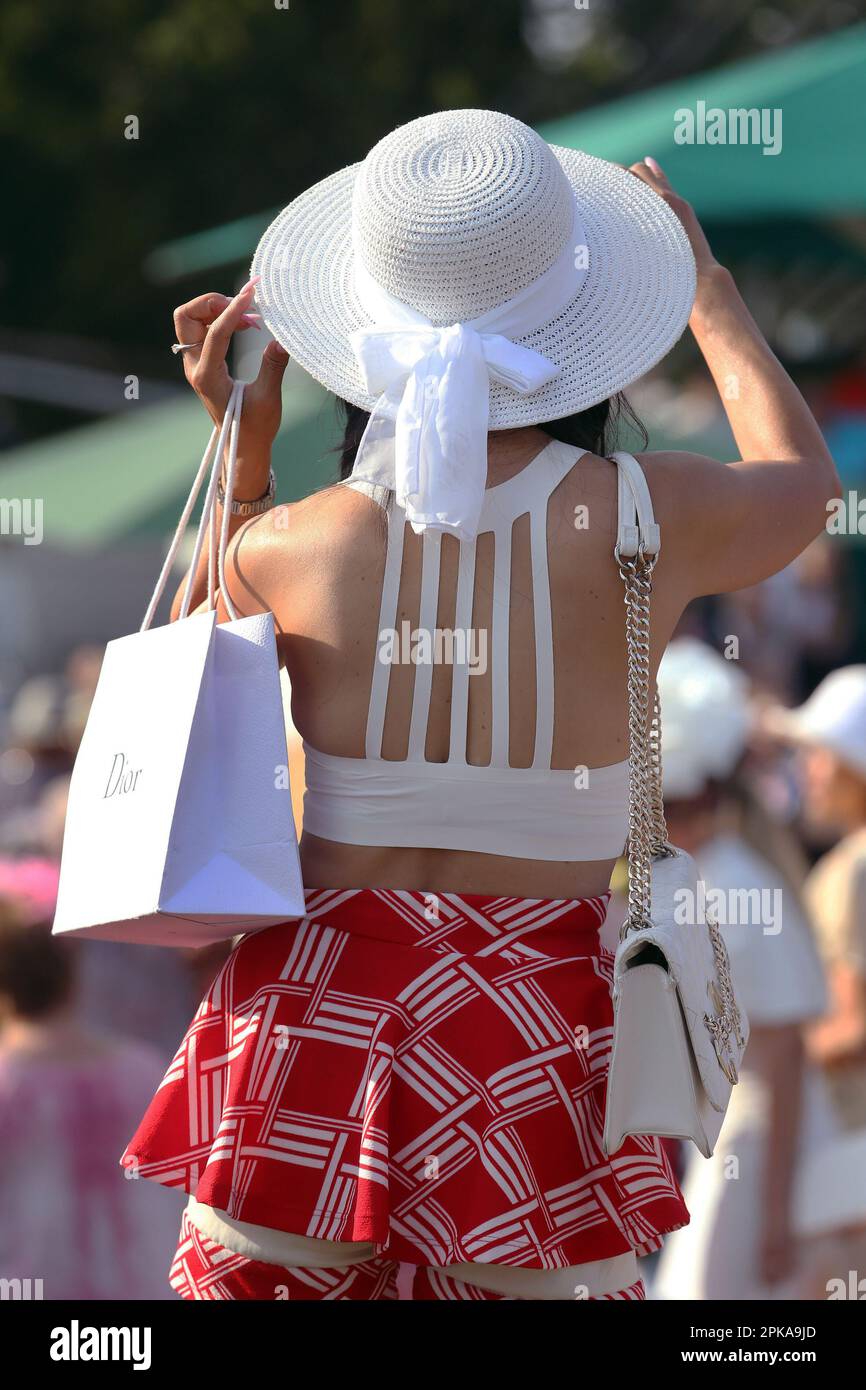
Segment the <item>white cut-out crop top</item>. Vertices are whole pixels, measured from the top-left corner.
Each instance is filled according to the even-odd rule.
[[[433,671],[430,661],[415,665],[407,759],[399,762],[380,756],[391,667],[385,660],[375,660],[367,722],[364,758],[328,755],[304,742],[306,762],[303,829],[325,839],[357,845],[451,849],[546,861],[593,861],[620,856],[627,835],[628,761],[589,769],[585,780],[570,769],[551,769],[554,719],[554,662],[548,562],[547,515],[550,494],[584,452],[553,440],[520,473],[486,491],[479,532],[494,533],[492,626],[487,643],[491,671],[492,735],[490,764],[481,766],[466,762],[470,662],[454,662],[452,674],[449,757],[444,763],[427,761],[425,750]],[[530,767],[509,766],[509,631],[512,529],[517,518],[529,514],[535,640],[536,720],[534,752]],[[354,482],[387,510],[387,549],[378,628],[379,635],[396,629],[406,516],[388,490]],[[435,631],[438,606],[441,532],[423,533],[419,631]],[[460,541],[453,632],[469,632],[472,622],[476,543]]]

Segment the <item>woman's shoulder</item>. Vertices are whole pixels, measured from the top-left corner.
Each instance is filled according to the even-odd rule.
[[[245,604],[253,600],[276,612],[276,605],[312,575],[338,574],[356,565],[359,555],[369,554],[371,546],[382,536],[384,512],[366,493],[337,483],[292,502],[279,503],[274,508],[245,522],[231,540],[227,562],[232,594],[236,599],[245,592]]]
[[[705,456],[685,451],[615,449],[607,456],[586,453],[579,457],[579,467],[572,469],[570,475],[575,484],[607,492],[615,489],[614,454],[627,453],[639,463],[649,488],[654,510],[658,516],[666,510],[680,511],[696,505],[701,491],[709,479],[715,477],[727,466]]]
[[[728,466],[706,456],[686,451],[662,450],[658,451],[642,451],[632,454],[642,468],[654,500],[676,509],[682,509],[698,505],[702,488]]]
[[[682,451],[643,451],[615,450],[628,453],[638,462],[645,477],[655,518],[661,527],[664,538],[670,543],[677,533],[681,534],[708,520],[706,500],[717,470],[726,466],[704,456]],[[612,521],[615,514],[617,485],[613,454],[604,456],[587,453],[580,458],[579,466],[571,470],[566,491],[569,498],[582,498],[590,502],[603,499],[609,507]]]
[[[789,554],[778,557],[769,541],[760,548],[752,536],[756,511],[761,512],[748,487],[748,471],[700,454],[672,450],[639,452],[635,455],[645,474],[665,556],[665,574],[673,578],[690,599],[703,594],[727,592],[760,582],[788,562]]]
[[[264,555],[275,549],[284,552],[300,545],[307,545],[316,540],[325,540],[337,529],[356,526],[368,515],[381,510],[378,498],[347,483],[337,482],[290,502],[279,502],[270,510],[246,521],[238,530],[232,540],[233,549],[251,558],[258,554]]]

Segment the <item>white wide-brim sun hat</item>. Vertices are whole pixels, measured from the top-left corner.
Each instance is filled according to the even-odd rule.
[[[824,747],[834,753],[845,765],[866,779],[866,664],[840,668],[830,673],[801,706],[795,709],[778,708],[767,711],[764,722],[768,732],[795,745]]]
[[[361,161],[332,174],[290,202],[265,232],[253,258],[252,273],[261,277],[255,296],[266,327],[302,367],[332,392],[370,411],[378,398],[368,390],[349,337],[373,322],[358,293],[356,261],[377,287],[439,327],[473,321],[524,292],[557,264],[568,264],[560,302],[515,342],[541,354],[559,369],[552,380],[525,395],[494,379],[490,386],[489,429],[504,429],[552,420],[595,405],[635,382],[667,354],[686,328],[695,292],[695,263],[687,235],[675,214],[648,185],[618,166],[579,151],[549,145],[521,121],[495,112],[457,109],[420,118],[391,132]]]

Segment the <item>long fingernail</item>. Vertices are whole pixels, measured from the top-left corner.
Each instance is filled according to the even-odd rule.
[[[238,293],[238,297],[245,294],[260,281],[261,277],[259,274],[258,276],[252,277],[241,289]]]
[[[258,315],[245,314],[240,321],[244,326],[256,329],[262,332],[262,325],[254,320],[258,318]]]
[[[663,171],[657,161],[651,156],[645,156],[643,161],[651,170],[653,172],[662,176]]]

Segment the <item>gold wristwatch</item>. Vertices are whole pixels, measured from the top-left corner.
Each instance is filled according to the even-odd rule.
[[[248,517],[260,514],[268,510],[273,506],[275,495],[275,476],[272,468],[269,472],[269,484],[267,490],[260,498],[249,501],[238,501],[233,499],[230,509],[231,514],[235,516]],[[217,497],[220,505],[225,506],[225,494],[221,477],[217,484]]]

